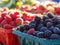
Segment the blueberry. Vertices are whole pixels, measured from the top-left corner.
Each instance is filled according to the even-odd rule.
[[[60,39],[60,35],[56,34],[53,34],[49,37],[52,39]]]
[[[60,18],[58,17],[54,17],[52,20],[53,23],[56,24],[60,24]]]
[[[39,31],[43,26],[43,24],[39,24],[37,31],[38,30]]]
[[[48,38],[51,36],[52,32],[50,30],[46,30],[44,33],[44,35],[47,39]]]
[[[57,27],[56,26],[53,30],[54,33],[59,34],[60,34],[60,29]]]
[[[57,26],[60,30],[60,24],[56,25],[56,28]]]
[[[51,22],[47,22],[47,26],[48,28],[54,25],[53,24],[52,22]]]
[[[48,19],[50,18],[46,15],[44,15],[42,19],[45,21],[47,19]]]
[[[37,37],[42,38],[44,38],[44,32],[38,32],[37,35]]]
[[[52,26],[48,29],[53,32],[54,26]]]
[[[37,36],[37,33],[40,31],[36,31],[32,34],[35,36]]]
[[[40,24],[43,24],[45,22],[42,20],[41,19]]]
[[[52,19],[46,19],[45,22],[52,22]]]
[[[46,15],[50,18],[53,18],[54,17],[53,13],[50,12]]]
[[[43,32],[47,30],[49,28],[45,27],[42,27],[39,31]]]
[[[37,24],[36,23],[35,21],[31,21],[29,24],[29,25],[33,24]]]
[[[29,24],[30,28],[36,28],[36,24],[30,24],[30,26]]]

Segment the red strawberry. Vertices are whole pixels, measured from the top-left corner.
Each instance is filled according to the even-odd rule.
[[[9,24],[5,24],[3,27],[6,29],[12,29],[14,27]]]
[[[29,24],[30,22],[31,21],[27,21],[27,20],[22,23],[24,24]]]
[[[16,25],[14,21],[11,21],[9,24],[15,27]]]
[[[12,17],[11,17],[8,15],[7,15],[4,17],[7,22],[8,22],[12,21]]]
[[[17,18],[15,21],[16,24],[18,25],[23,24],[23,19],[21,18]]]
[[[5,20],[4,19],[1,23],[1,25],[4,25],[9,23]]]
[[[34,30],[36,29],[33,28],[29,29],[27,33],[33,35],[33,33],[36,31]]]

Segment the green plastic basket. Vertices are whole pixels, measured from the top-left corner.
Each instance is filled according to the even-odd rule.
[[[16,30],[14,30],[13,33],[17,35],[18,35],[18,36],[20,40],[21,45],[60,45],[60,40],[48,40],[40,38],[27,34],[21,32]]]

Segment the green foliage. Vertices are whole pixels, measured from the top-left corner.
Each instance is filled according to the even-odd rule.
[[[8,0],[8,2],[4,1],[1,3],[0,2],[0,7],[3,7],[14,8],[16,7],[16,2],[20,2],[19,1],[23,3],[23,6],[25,4],[29,4],[29,5],[33,3],[29,0]]]

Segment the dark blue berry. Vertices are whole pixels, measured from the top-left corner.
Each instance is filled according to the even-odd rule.
[[[54,25],[53,24],[52,22],[51,22],[47,22],[47,26],[48,28]]]
[[[42,38],[44,38],[44,32],[38,32],[37,35],[37,37]]]
[[[50,18],[46,15],[44,15],[42,19],[45,21],[47,19],[48,19]]]
[[[43,24],[39,24],[37,31],[38,30],[39,31],[43,26]]]
[[[48,29],[53,32],[54,26],[52,26]]]
[[[30,26],[30,28],[36,28],[36,24],[32,24],[28,26]]]
[[[60,39],[60,35],[56,34],[53,34],[49,37],[52,39]]]
[[[24,30],[29,30],[30,26],[28,25],[20,25],[19,28],[19,29],[22,33]]]
[[[41,21],[41,17],[35,16],[35,17],[34,21],[39,22]]]
[[[60,24],[56,25],[56,28],[57,26],[60,30]]]
[[[27,33],[27,30],[24,30],[23,33]]]
[[[53,31],[54,33],[59,34],[60,34],[60,29],[56,27],[53,29]]]
[[[52,20],[53,23],[56,24],[60,24],[60,18],[58,17],[54,17]]]
[[[53,13],[50,12],[46,15],[50,18],[53,18],[54,17]]]
[[[48,38],[51,36],[52,32],[50,30],[46,30],[44,33],[44,35],[47,39]]]
[[[42,29],[41,27],[39,31],[43,32],[49,29],[46,27],[42,27]]]
[[[37,36],[37,33],[40,31],[36,31],[32,34],[35,36]]]
[[[52,22],[52,20],[50,19],[46,19],[45,22]]]

